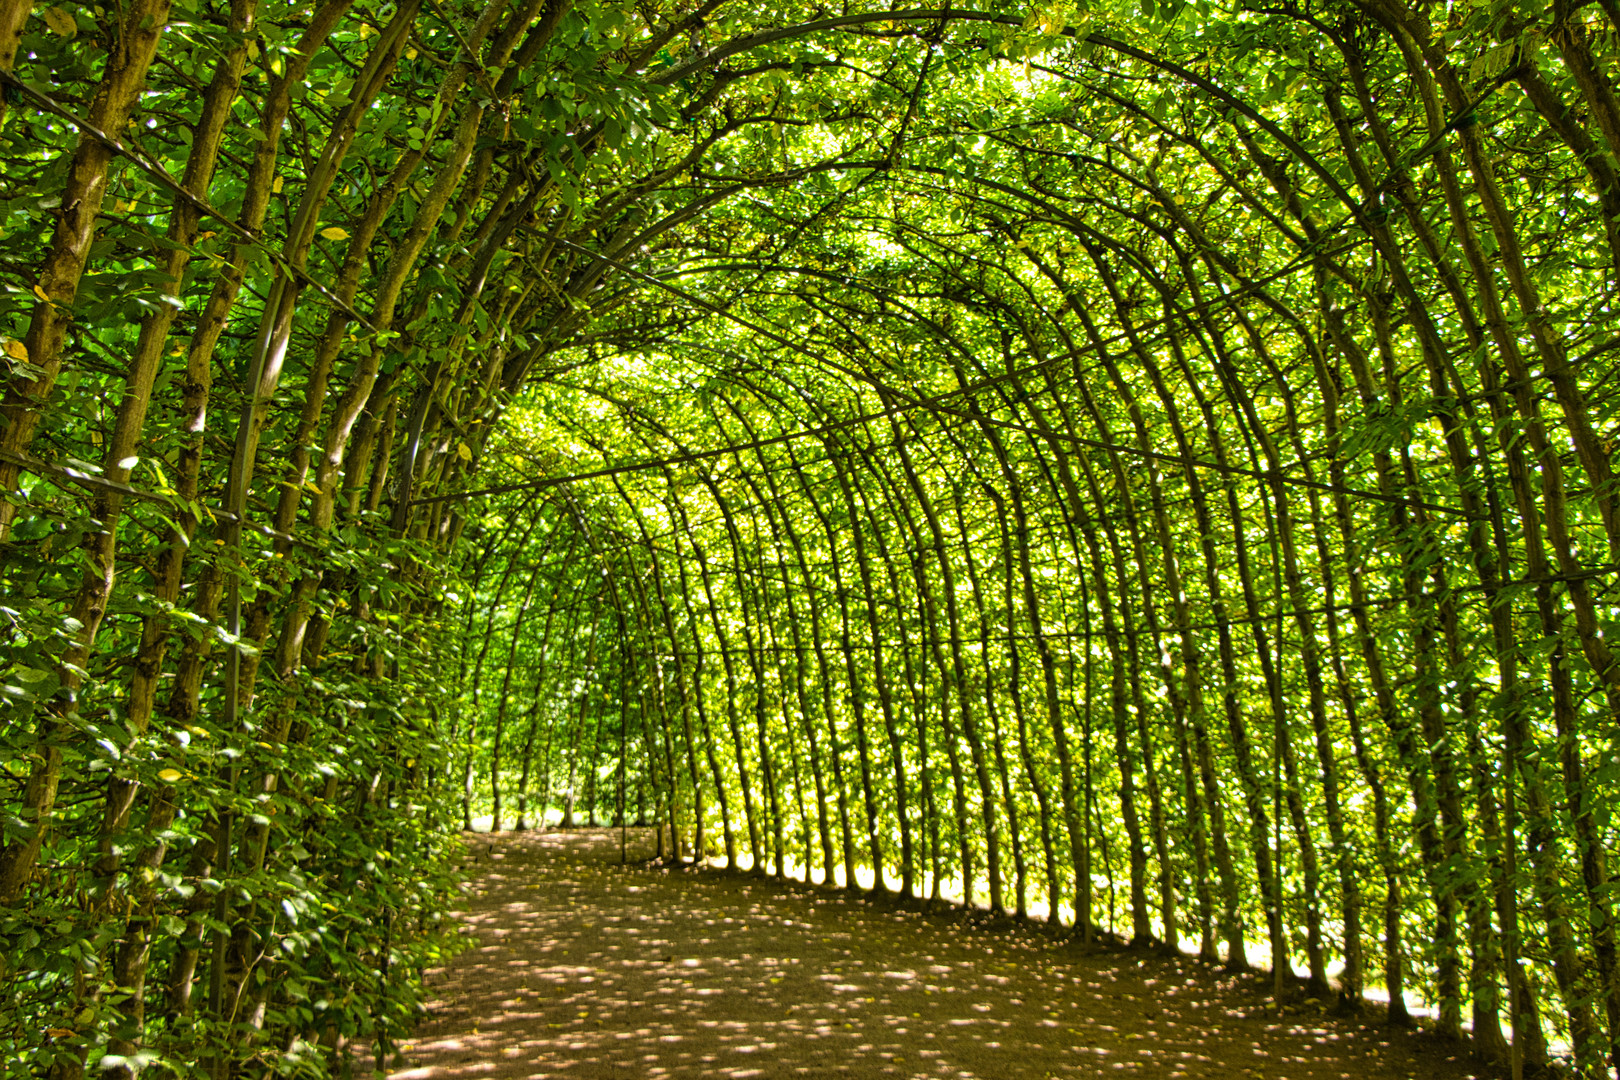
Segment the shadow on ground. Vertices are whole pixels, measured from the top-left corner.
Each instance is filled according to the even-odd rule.
[[[1410,1033],[1321,1017],[1313,1007],[1285,1017],[1268,1013],[1261,979],[1225,976],[1193,960],[1152,957],[1122,949],[1084,951],[1025,926],[988,931],[950,915],[929,914],[844,893],[716,872],[619,865],[619,833],[592,830],[566,833],[506,833],[473,839],[465,926],[479,943],[428,977],[435,999],[392,1080],[462,1080],[527,1077],[800,1077],[1013,1078],[1086,1077],[1450,1080],[1486,1076],[1456,1049]],[[632,839],[631,860],[651,853]]]

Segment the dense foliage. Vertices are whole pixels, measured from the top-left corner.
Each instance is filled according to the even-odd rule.
[[[453,831],[478,819],[654,822],[665,853],[961,900],[1275,970],[1279,996],[1304,991],[1356,1010],[1375,992],[1399,1022],[1411,994],[1484,1057],[1601,1075],[1620,1060],[1613,812],[1620,785],[1620,670],[1612,651],[1620,512],[1615,481],[1614,291],[1620,279],[1620,7],[1378,0],[903,9],[708,3],[130,0],[120,5],[0,1],[0,346],[8,364],[0,424],[0,791],[0,1057],[7,1072],[326,1076],[365,1043],[380,1063],[414,1016],[418,973],[443,950]]]

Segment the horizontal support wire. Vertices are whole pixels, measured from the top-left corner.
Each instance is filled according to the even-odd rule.
[[[211,205],[207,200],[188,189],[142,151],[104,132],[10,72],[0,67],[0,85],[14,88],[45,111],[66,121],[119,156],[130,161],[159,184],[201,213],[223,225],[242,242],[258,249],[287,277],[315,290],[333,307],[374,334],[377,328],[354,307],[340,298],[326,285],[267,245],[256,232]]]

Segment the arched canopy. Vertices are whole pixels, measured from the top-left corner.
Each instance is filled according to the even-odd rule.
[[[454,825],[640,820],[667,853],[989,906],[1138,942],[1181,944],[1236,968],[1259,962],[1350,1009],[1381,993],[1401,1019],[1407,992],[1485,1056],[1540,1061],[1561,1044],[1590,1073],[1620,1046],[1611,825],[1620,677],[1609,643],[1616,542],[1610,328],[1620,249],[1614,6],[1331,4],[906,9],[603,3],[131,3],[118,8],[1,6],[0,341],[10,364],[0,437],[7,645],[0,900],[32,912],[13,925],[25,1029],[76,1032],[62,1060],[139,1071],[141,1054],[302,1059],[354,1033],[397,1036],[414,1000],[387,973],[428,963]],[[5,1052],[49,1066],[58,1045],[12,1040]],[[352,990],[309,1004],[306,981]]]

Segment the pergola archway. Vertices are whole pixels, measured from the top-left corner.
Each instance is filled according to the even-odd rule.
[[[29,7],[0,8],[7,186],[0,198],[0,330],[11,366],[0,443],[8,648],[1,898],[21,912],[10,927],[18,1029],[7,1052],[57,1071],[184,1051],[224,1076],[241,1053],[399,1027],[411,998],[387,974],[425,962],[455,827],[555,817],[656,823],[668,854],[975,903],[1274,969],[1353,1010],[1374,989],[1399,1020],[1409,991],[1485,1057],[1543,1061],[1551,1037],[1589,1074],[1616,1060],[1620,1012],[1610,854],[1620,676],[1608,640],[1616,540],[1609,318],[1620,252],[1612,6],[1439,9],[1390,5],[795,11],[578,4],[227,6]],[[314,1007],[256,972],[261,954],[298,980],[347,985],[350,1005]]]

